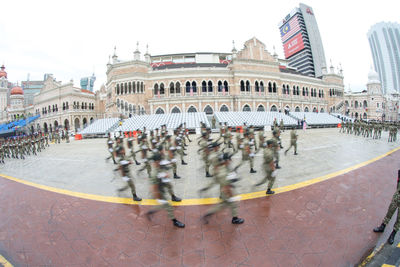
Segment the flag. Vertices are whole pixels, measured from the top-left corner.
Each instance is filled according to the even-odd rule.
[[[292,36],[300,30],[300,26],[297,15],[291,19],[291,20],[281,27],[280,32],[281,30],[281,38],[282,42],[284,42],[286,41]]]

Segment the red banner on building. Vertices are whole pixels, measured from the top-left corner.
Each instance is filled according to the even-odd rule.
[[[294,54],[304,49],[304,44],[301,33],[298,33],[298,34],[294,36],[288,41],[284,44],[284,48],[285,58],[288,58]]]

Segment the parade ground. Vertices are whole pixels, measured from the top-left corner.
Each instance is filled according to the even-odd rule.
[[[354,266],[386,240],[393,226],[393,219],[384,234],[376,234],[371,230],[381,223],[396,188],[400,154],[399,142],[387,143],[387,131],[378,140],[340,133],[338,129],[312,129],[298,132],[298,155],[293,155],[293,148],[285,156],[283,152],[289,145],[290,135],[288,130],[281,134],[283,148],[280,154],[280,164],[282,168],[278,171],[273,189],[277,194],[265,196],[266,185],[253,186],[265,176],[262,170],[262,150],[256,154],[254,166],[257,173],[249,174],[249,163],[244,164],[238,171],[240,180],[235,185],[235,192],[240,195],[239,216],[245,220],[244,224],[232,225],[230,210],[225,210],[212,217],[206,225],[200,219],[212,205],[218,202],[218,187],[202,195],[198,191],[209,184],[212,178],[206,178],[203,163],[198,151],[197,136],[193,134],[184,158],[188,165],[181,165],[179,159],[177,172],[181,179],[171,179],[175,193],[183,202],[173,202],[176,218],[186,224],[184,229],[174,228],[164,211],[160,211],[149,222],[144,214],[156,204],[150,193],[150,184],[146,171],[137,172],[142,166],[130,165],[138,196],[144,199],[140,202],[134,202],[129,190],[117,192],[124,184],[112,161],[105,160],[109,155],[105,139],[72,140],[71,143],[52,144],[37,156],[29,156],[24,160],[7,158],[5,164],[0,167],[1,208],[0,219],[0,263],[10,266],[302,266]],[[240,163],[241,156],[240,152],[233,157],[233,167]],[[271,137],[271,132],[266,132],[267,139]]]

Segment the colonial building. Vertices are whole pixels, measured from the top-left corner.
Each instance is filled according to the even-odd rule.
[[[343,102],[343,92],[344,88],[342,72],[335,73],[332,66],[329,73],[326,69],[322,70],[322,77],[316,78],[303,75],[288,66],[286,61],[278,59],[277,55],[271,55],[266,49],[264,44],[255,37],[245,42],[243,49],[238,51],[233,47],[231,53],[195,53],[175,54],[151,56],[147,51],[142,59],[138,47],[134,53],[133,60],[120,61],[115,51],[111,61],[107,65],[107,80],[106,87],[107,91],[106,112],[107,116],[114,117],[121,114],[127,117],[137,114],[175,113],[182,112],[198,112],[203,111],[210,115],[216,111],[282,111],[287,108],[291,111],[320,112],[335,111],[338,105]]]
[[[361,92],[346,92],[344,98],[344,115],[356,119],[383,120],[398,121],[398,108],[399,94],[395,92],[384,95],[378,73],[371,69],[368,75],[368,82],[366,86],[366,89]]]
[[[40,118],[37,122],[37,126],[42,127],[41,129],[45,131],[50,131],[60,126],[66,129],[71,129],[77,132],[98,117],[102,117],[96,113],[96,104],[95,94],[92,92],[87,90],[74,87],[72,81],[66,84],[62,84],[49,75],[45,81],[43,87],[38,94],[34,96],[33,114],[40,114]]]
[[[8,92],[11,85],[8,80],[7,73],[5,70],[5,66],[3,64],[0,68],[0,123],[5,123],[8,119],[7,109],[8,101]]]

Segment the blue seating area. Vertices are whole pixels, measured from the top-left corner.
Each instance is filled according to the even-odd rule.
[[[36,115],[36,116],[29,117],[25,119],[22,119],[14,121],[9,123],[5,123],[0,125],[0,133],[7,132],[11,132],[19,128],[21,128],[29,124],[40,117],[40,115]]]

